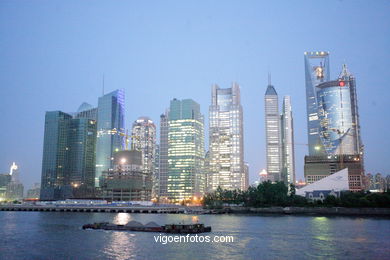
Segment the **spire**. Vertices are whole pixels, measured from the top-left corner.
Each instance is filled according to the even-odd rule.
[[[268,85],[271,86],[271,74],[272,73],[268,72]]]
[[[339,77],[341,78],[345,77],[349,77],[351,75],[348,69],[346,64],[344,63],[342,66],[342,71]]]
[[[271,74],[269,71],[268,76],[268,84],[267,89],[265,95],[277,95],[277,93],[274,87],[274,86],[271,85]]]

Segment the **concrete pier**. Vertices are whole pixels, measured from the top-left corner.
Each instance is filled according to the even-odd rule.
[[[0,211],[30,211],[53,212],[90,212],[113,213],[121,213],[119,212],[128,213],[134,213],[169,214],[181,214],[186,212],[185,207],[175,206],[168,207],[166,206],[99,206],[87,206],[53,205],[0,205]]]

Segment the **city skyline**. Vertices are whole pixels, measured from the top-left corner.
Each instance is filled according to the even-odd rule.
[[[390,168],[385,148],[390,145],[383,131],[377,129],[389,129],[389,121],[380,119],[380,112],[385,111],[390,92],[384,87],[389,85],[389,79],[380,75],[386,75],[390,54],[384,51],[389,44],[386,34],[377,33],[375,37],[369,37],[374,27],[377,32],[389,31],[389,22],[385,18],[390,8],[380,1],[373,4],[342,1],[330,6],[311,3],[292,5],[279,13],[290,18],[291,24],[281,21],[277,21],[266,13],[260,15],[258,11],[267,8],[278,10],[281,3],[241,5],[230,2],[223,6],[217,4],[193,6],[169,17],[140,5],[123,4],[119,7],[95,8],[91,10],[95,24],[83,22],[76,28],[70,17],[81,18],[87,5],[77,4],[74,13],[67,12],[69,6],[48,4],[44,7],[30,5],[25,9],[16,3],[2,2],[1,31],[4,36],[0,65],[3,69],[1,75],[5,95],[1,97],[0,108],[4,113],[3,123],[8,126],[0,138],[3,156],[0,160],[0,172],[7,172],[9,164],[14,161],[20,166],[22,180],[27,188],[40,179],[43,139],[44,113],[51,110],[72,111],[79,104],[86,101],[96,106],[96,97],[101,96],[103,73],[106,92],[122,87],[135,98],[126,104],[126,127],[142,113],[149,116],[156,124],[168,101],[174,98],[191,98],[198,102],[206,120],[210,86],[215,82],[227,87],[234,80],[241,85],[242,102],[245,115],[245,160],[249,162],[251,184],[265,164],[263,116],[259,112],[263,108],[262,98],[268,70],[273,73],[273,82],[278,88],[278,92],[292,95],[297,143],[307,143],[306,126],[304,67],[302,56],[303,52],[322,50],[330,52],[331,79],[337,77],[340,64],[346,63],[357,79],[357,88],[363,141],[366,147],[365,172],[385,172]],[[296,146],[297,179],[303,179],[303,157],[307,153],[307,147]],[[322,13],[327,13],[330,22],[329,26],[320,27],[321,33],[308,33],[319,29],[315,22]],[[343,26],[336,18],[342,8],[349,10],[343,16]],[[118,18],[97,20],[96,17],[111,16],[115,13]],[[17,33],[23,25],[25,34],[21,35]],[[199,17],[190,14],[194,10],[198,10]],[[367,48],[366,38],[370,39],[371,48]],[[137,8],[138,14],[131,13],[132,8]],[[29,138],[25,137],[25,130],[29,130]],[[236,20],[228,20],[234,13]],[[302,19],[291,19],[298,17],[298,10]],[[297,33],[301,37],[291,37]],[[86,19],[91,18],[87,12]]]

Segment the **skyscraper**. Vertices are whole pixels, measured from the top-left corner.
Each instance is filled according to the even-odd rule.
[[[294,139],[293,118],[291,106],[291,96],[284,96],[283,101],[282,111],[281,118],[281,132],[282,154],[282,180],[286,183],[290,183],[295,184],[295,168],[294,145]]]
[[[316,86],[319,84],[330,80],[329,53],[321,51],[321,52],[304,52],[305,72],[306,95],[307,115],[308,139],[309,155],[326,155],[324,148],[320,139],[319,127],[318,107]]]
[[[315,76],[319,78],[323,75],[324,80],[318,80],[313,86],[314,100],[317,110],[315,120],[308,121],[309,131],[309,156],[305,156],[305,177],[307,183],[311,183],[321,179],[341,169],[348,168],[350,185],[350,190],[359,190],[363,189],[363,177],[364,172],[363,159],[363,148],[360,136],[360,130],[356,90],[355,79],[348,71],[344,64],[342,71],[337,80],[329,80],[329,76],[325,77],[322,73],[323,69],[312,65]],[[314,126],[314,121],[317,125],[315,135],[310,135],[311,131],[310,126]],[[307,62],[305,62],[306,71],[306,80],[307,82],[309,72]],[[305,61],[309,55],[305,52]],[[314,145],[313,136],[317,138]],[[312,98],[306,101],[311,103]]]
[[[40,198],[43,200],[53,200],[70,198],[75,197],[89,197],[93,196],[94,188],[95,164],[96,126],[96,121],[91,119],[83,118],[74,118],[69,114],[59,111],[53,111],[51,112],[46,112],[43,157],[42,169],[41,190]]]
[[[97,117],[98,115],[97,130],[96,157],[95,187],[100,187],[99,183],[103,172],[113,167],[112,161],[114,157],[114,153],[123,149],[124,147],[124,134],[125,132],[124,127],[125,123],[124,121],[125,109],[124,90],[116,90],[107,94],[106,94],[99,98],[98,103],[98,110]]]
[[[245,190],[248,186],[248,173],[245,169],[244,158],[243,129],[243,111],[240,99],[240,86],[234,82],[231,88],[222,89],[216,85],[212,86],[212,95],[211,104],[209,108],[209,120],[210,124],[209,131],[209,171],[208,185],[211,192],[219,187],[232,190],[237,189]]]
[[[160,116],[160,134],[159,157],[159,178],[158,176],[159,188],[158,195],[160,199],[168,199],[168,135],[169,127],[168,116],[168,112],[166,112]]]
[[[205,187],[204,160],[204,121],[203,116],[200,112],[200,107],[198,103],[190,99],[179,100],[173,99],[170,104],[170,108],[168,118],[169,122],[168,141],[168,173],[167,190],[170,201],[179,201],[195,197],[203,196]]]
[[[68,168],[70,177],[69,181],[73,191],[73,197],[79,198],[92,197],[94,194],[95,160],[96,155],[95,151],[96,145],[96,122],[97,121],[85,118],[75,118],[70,121],[68,132],[68,146],[67,144],[69,155]]]
[[[148,175],[153,181],[154,186],[153,193],[153,198],[156,195],[157,175],[155,171],[156,142],[156,126],[150,118],[146,117],[140,117],[135,121],[133,122],[132,129],[132,149],[134,149],[142,152],[142,158],[143,172]]]
[[[272,87],[270,81],[265,94],[265,120],[266,142],[266,148],[267,168],[268,176],[269,180],[274,181],[280,181],[281,179],[282,156],[281,151],[281,144],[280,140],[281,136],[280,127],[280,119],[278,103],[278,95],[273,85]]]
[[[93,106],[85,102],[83,102],[79,107],[76,113],[75,112],[73,118],[82,118],[91,119],[97,121],[97,111],[98,109],[93,107]]]
[[[68,166],[69,155],[68,138],[68,133],[70,122],[73,116],[60,111],[53,111],[49,112],[46,112],[45,119],[45,124],[42,165],[41,186],[40,200],[49,200],[62,199],[71,197],[70,178]]]

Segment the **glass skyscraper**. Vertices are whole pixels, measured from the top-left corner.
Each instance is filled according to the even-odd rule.
[[[326,82],[330,80],[329,59],[329,53],[321,51],[321,52],[304,52],[305,72],[306,95],[307,115],[308,139],[309,155],[325,155],[326,153],[323,145],[320,138],[319,127],[318,106],[316,86],[321,83]]]
[[[69,114],[59,111],[46,112],[45,121],[45,128],[41,183],[41,193],[40,198],[43,200],[53,200],[70,198],[75,197],[89,197],[93,195],[94,189],[95,163],[96,125],[96,121],[88,118],[74,118]]]
[[[268,176],[271,181],[281,181],[282,154],[281,149],[281,144],[280,119],[278,103],[278,96],[276,91],[274,87],[269,82],[265,95],[265,121],[266,143],[266,154],[267,168]]]
[[[293,118],[291,104],[291,96],[284,96],[283,101],[282,111],[281,118],[281,132],[282,154],[282,180],[286,183],[290,183],[295,184],[296,179],[295,176],[295,167],[294,144],[294,137]]]
[[[309,156],[305,156],[305,176],[306,182],[311,183],[319,180],[341,169],[348,168],[349,176],[349,185],[351,190],[360,191],[363,187],[362,177],[364,173],[363,158],[363,148],[361,140],[355,80],[344,65],[341,73],[336,80],[329,80],[329,65],[325,65],[323,70],[321,65],[329,63],[328,58],[328,53],[305,53],[306,84],[310,78],[310,75],[317,78],[313,85],[314,100],[308,97],[307,101],[308,110],[315,100],[317,111],[315,117],[308,120],[309,142]],[[323,55],[326,57],[323,64],[321,61],[319,66],[312,65],[311,59],[323,59]],[[314,136],[317,138],[314,143]],[[323,71],[328,71],[324,75]],[[313,129],[316,124],[315,131]]]
[[[71,197],[70,178],[68,167],[69,150],[68,143],[68,136],[70,121],[72,120],[72,116],[60,111],[54,111],[50,112],[46,112],[45,119],[44,141],[43,148],[42,170],[41,181],[41,187],[40,200],[51,200],[62,199]]]
[[[204,157],[204,120],[203,116],[200,112],[200,105],[191,99],[178,100],[174,98],[171,102],[168,117],[169,124],[168,133],[168,171],[167,190],[169,199],[174,202],[181,201],[187,199],[191,199],[195,196],[198,197],[203,196],[205,190]],[[161,149],[160,154],[161,157]]]
[[[327,155],[337,155],[341,154],[350,155],[355,155],[360,154],[361,150],[359,119],[357,111],[355,83],[353,76],[351,76],[344,65],[342,72],[337,80],[322,83],[317,86],[317,94],[320,128],[320,136]]]
[[[156,147],[156,126],[150,118],[146,117],[140,117],[135,121],[133,122],[132,129],[132,149],[134,149],[142,152],[142,160],[143,172],[148,175],[153,181],[153,198],[156,197],[157,181],[157,174],[155,171]]]
[[[231,88],[222,89],[216,85],[212,86],[211,100],[211,104],[209,108],[209,148],[208,191],[214,191],[219,187],[231,190],[238,189],[245,190],[248,186],[248,173],[245,169],[244,158],[243,129],[243,111],[240,99],[240,86],[234,82]]]
[[[69,127],[68,141],[69,157],[69,161],[68,166],[70,178],[70,184],[72,187],[74,197],[92,197],[94,193],[95,162],[96,152],[95,154],[96,140],[96,122],[97,121],[85,118],[77,118],[71,120]]]
[[[96,160],[95,187],[99,187],[100,180],[104,171],[111,169],[113,165],[112,161],[114,157],[114,153],[123,149],[125,141],[124,138],[125,132],[124,128],[125,122],[124,123],[125,107],[125,99],[124,90],[116,90],[99,98],[98,103],[98,111],[97,115],[98,119],[97,126]]]

